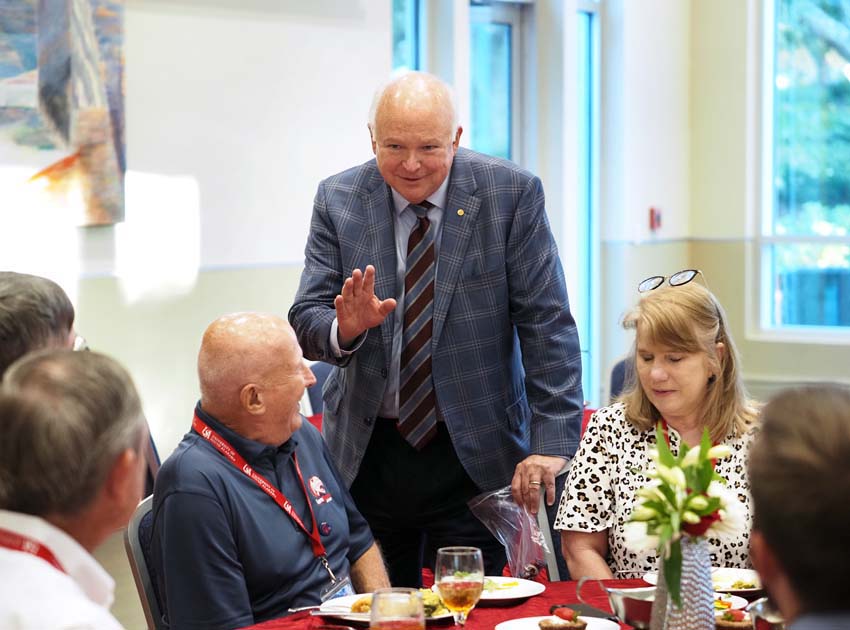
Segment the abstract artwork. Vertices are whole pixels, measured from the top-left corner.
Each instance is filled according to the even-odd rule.
[[[123,0],[3,0],[0,4],[0,167],[26,167],[22,185],[41,186],[56,206],[78,210],[77,224],[104,225],[122,221],[124,216],[124,174],[126,169],[123,70]]]

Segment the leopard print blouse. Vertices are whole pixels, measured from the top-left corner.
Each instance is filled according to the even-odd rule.
[[[655,430],[640,431],[626,420],[624,403],[615,403],[594,413],[589,422],[578,451],[572,462],[565,489],[561,497],[555,524],[555,529],[588,532],[608,531],[608,563],[615,578],[638,578],[658,568],[657,554],[650,550],[627,548],[624,527],[634,507],[636,491],[646,483],[646,479],[632,473],[631,469],[647,470],[653,465],[647,453],[656,445]],[[746,466],[749,449],[754,434],[752,430],[741,436],[729,435],[724,442],[732,451],[732,455],[717,462],[717,472],[727,480],[727,487],[735,490],[746,509],[746,529],[735,537],[726,536],[724,540],[709,538],[712,566],[751,568],[749,556],[749,533],[752,523],[749,488]],[[674,454],[678,452],[681,441],[679,434],[671,427],[669,431],[670,448]]]

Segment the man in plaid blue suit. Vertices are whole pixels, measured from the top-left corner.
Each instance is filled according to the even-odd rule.
[[[390,82],[375,95],[369,125],[375,159],[321,181],[315,200],[303,274],[289,317],[306,357],[336,364],[324,387],[324,432],[335,461],[382,548],[393,585],[418,585],[424,550],[446,545],[474,545],[484,549],[486,571],[501,573],[505,551],[469,511],[465,502],[476,494],[511,484],[514,499],[536,514],[542,486],[549,506],[555,501],[555,478],[578,447],[582,407],[580,351],[575,324],[569,309],[564,275],[545,211],[544,193],[539,179],[509,162],[457,147],[462,132],[450,89],[438,79],[425,73],[408,73]],[[436,436],[423,446],[411,446],[397,429],[407,240],[418,221],[413,205],[427,207],[427,217],[437,234],[429,381],[436,403]]]

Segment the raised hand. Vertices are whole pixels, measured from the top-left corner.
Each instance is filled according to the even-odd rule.
[[[374,294],[375,282],[375,267],[369,264],[363,273],[360,269],[354,269],[351,276],[344,282],[341,294],[336,296],[334,302],[337,318],[339,343],[341,347],[346,347],[351,345],[357,337],[370,328],[380,325],[389,313],[395,309],[397,301],[393,298],[382,300]]]

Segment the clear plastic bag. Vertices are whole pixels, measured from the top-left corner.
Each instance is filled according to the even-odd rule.
[[[468,502],[469,508],[473,513],[505,547],[510,571],[512,576],[526,579],[535,577],[541,569],[546,566],[546,554],[550,552],[538,525],[536,517],[528,512],[524,507],[517,504],[513,498],[511,488],[507,487],[478,495]]]

